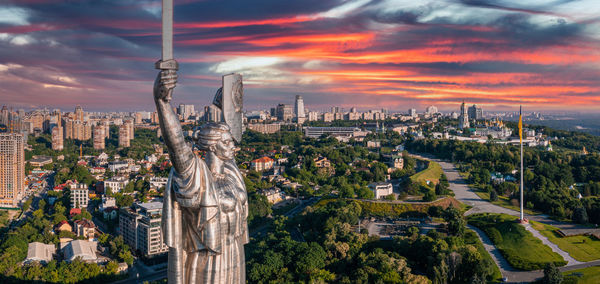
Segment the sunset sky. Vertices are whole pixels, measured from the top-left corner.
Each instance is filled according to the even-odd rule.
[[[421,110],[432,103],[442,110],[457,110],[461,100],[480,105],[486,110],[517,110],[519,104],[532,111],[569,110],[600,113],[600,0],[569,1],[559,0],[472,0],[454,1],[428,0],[353,0],[347,1],[315,0],[217,0],[211,1],[175,0],[174,54],[180,65],[178,86],[175,91],[174,103],[189,103],[201,107],[211,102],[223,74],[237,71],[244,76],[246,109],[270,108],[280,102],[292,104],[295,95],[302,94],[308,109],[325,109],[333,105],[363,109],[386,108],[392,111],[406,111],[410,106]],[[0,104],[21,108],[49,107],[70,110],[78,103],[88,110],[153,110],[152,83],[157,73],[152,65],[161,55],[160,19],[161,1],[131,0],[94,1],[26,0],[0,1]]]

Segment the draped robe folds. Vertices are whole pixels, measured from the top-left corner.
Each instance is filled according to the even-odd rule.
[[[248,242],[247,216],[248,212],[247,197],[243,178],[233,160],[224,162],[224,168],[223,177],[215,178],[204,161],[196,156],[185,171],[179,174],[172,168],[167,184],[164,197],[162,228],[164,240],[169,249],[169,283],[245,283],[245,263],[243,245]]]

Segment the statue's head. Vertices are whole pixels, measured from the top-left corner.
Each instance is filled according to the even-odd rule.
[[[226,124],[221,122],[216,123],[212,122],[195,128],[192,137],[197,147],[202,150],[212,152],[219,158],[222,160],[230,160],[234,158],[235,150],[235,145],[230,131],[230,127]]]

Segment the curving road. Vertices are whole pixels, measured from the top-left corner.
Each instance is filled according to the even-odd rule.
[[[417,158],[429,160],[439,163],[447,177],[450,185],[450,189],[455,193],[455,199],[473,207],[464,214],[469,215],[479,213],[501,213],[519,217],[519,212],[493,204],[480,198],[468,185],[459,173],[454,164],[429,156],[424,155],[410,154]],[[543,276],[543,271],[521,271],[512,267],[501,254],[484,232],[471,225],[467,226],[477,233],[485,248],[499,267],[503,276],[510,282],[516,283],[525,282],[533,282]],[[562,250],[555,244],[550,241],[529,225],[524,227],[555,252],[562,256],[568,263],[566,266],[558,268],[563,272],[587,267],[600,265],[600,260],[588,262],[580,262],[571,257],[568,253]],[[527,219],[551,225],[559,228],[563,230],[583,230],[590,229],[576,224],[560,222],[551,219],[546,215],[526,215]]]

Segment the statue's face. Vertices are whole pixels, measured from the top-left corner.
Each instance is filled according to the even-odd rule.
[[[234,141],[230,133],[229,132],[222,134],[222,139],[218,142],[216,144],[214,150],[214,152],[217,156],[218,157],[223,160],[230,160],[234,158],[235,150],[234,151],[235,147]]]

